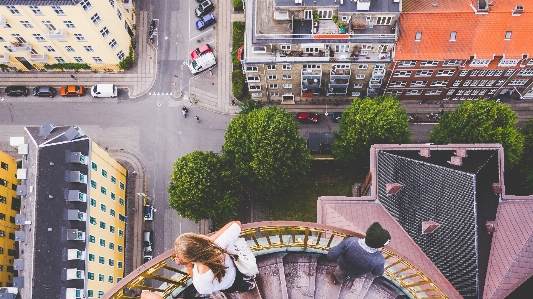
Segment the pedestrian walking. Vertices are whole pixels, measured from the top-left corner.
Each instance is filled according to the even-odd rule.
[[[236,104],[235,100],[231,100],[231,105],[235,106]]]
[[[69,75],[72,76],[70,77],[76,81],[78,81],[73,74]]]
[[[198,116],[195,116],[196,120],[199,121],[200,120]]]
[[[371,272],[374,276],[381,276],[384,272],[384,258],[381,252],[382,248],[388,244],[391,238],[389,232],[383,228],[378,222],[374,222],[366,231],[366,237],[363,239],[352,237],[347,237],[336,246],[331,249],[328,253],[328,259],[337,261],[337,266],[332,274],[333,283],[336,284],[342,283],[347,277],[356,278],[361,277]]]

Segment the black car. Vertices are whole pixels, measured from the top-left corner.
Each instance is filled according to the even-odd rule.
[[[213,3],[209,0],[204,0],[206,1],[201,2],[199,6],[195,9],[195,13],[197,17],[201,17],[206,14],[212,11],[213,11],[214,7]]]
[[[52,87],[44,86],[38,86],[33,89],[33,94],[34,96],[43,97],[52,97],[56,94],[56,90]]]
[[[5,90],[6,95],[15,97],[22,96],[26,96],[28,93],[28,91],[26,87],[20,86],[8,86]]]
[[[333,111],[332,116],[334,122],[339,122],[339,121],[342,117],[342,112],[334,112]]]

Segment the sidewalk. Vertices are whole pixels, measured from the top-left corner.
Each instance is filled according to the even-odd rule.
[[[0,73],[0,87],[3,88],[10,85],[23,85],[30,88],[40,85],[44,82],[48,85],[55,87],[66,85],[76,85],[91,86],[100,83],[112,83],[121,88],[128,88],[130,98],[135,98],[143,95],[148,92],[154,83],[156,78],[157,58],[157,50],[149,43],[147,35],[147,28],[150,20],[148,11],[140,11],[138,16],[137,31],[138,40],[135,52],[135,64],[131,69],[123,72],[101,72],[95,73],[91,71],[71,72],[45,72],[33,71],[21,73],[14,72]],[[71,78],[71,75],[75,75],[76,81]]]

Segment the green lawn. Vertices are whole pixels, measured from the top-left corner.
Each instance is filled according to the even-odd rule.
[[[289,221],[293,220],[311,222],[317,222],[316,215],[317,200],[319,196],[352,196],[351,192],[352,184],[357,181],[363,181],[365,174],[357,177],[352,174],[348,174],[337,168],[334,161],[312,161],[311,170],[308,176],[304,181],[297,185],[285,196],[271,203],[270,214],[271,220],[284,220]]]

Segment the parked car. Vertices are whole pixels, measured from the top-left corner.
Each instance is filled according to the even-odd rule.
[[[340,120],[342,116],[342,112],[333,112],[332,114],[332,118],[334,122],[339,122],[339,120]]]
[[[215,18],[213,14],[207,14],[196,21],[196,26],[198,30],[202,30],[212,25],[216,22]]]
[[[51,97],[55,96],[56,92],[56,91],[53,87],[45,86],[38,86],[33,89],[33,96],[44,97]]]
[[[20,86],[8,86],[5,90],[6,95],[16,97],[21,96],[25,97],[28,93],[28,91],[26,87]]]
[[[60,96],[69,96],[67,97],[73,96],[77,96],[79,97],[84,95],[85,94],[85,90],[83,86],[75,86],[69,85],[71,86],[62,86],[60,89]]]
[[[200,17],[212,11],[213,11],[214,7],[213,3],[209,0],[204,0],[206,1],[201,2],[199,6],[195,9],[195,15],[198,17]]]
[[[297,118],[299,122],[316,123],[318,122],[318,114],[316,113],[301,112],[297,114]]]
[[[153,252],[153,231],[151,230],[144,230],[143,233],[143,237],[142,239],[144,252]]]
[[[210,45],[209,44],[205,44],[197,48],[190,53],[192,59],[194,60],[201,56],[210,52],[212,52],[212,49]]]
[[[144,219],[145,221],[149,221],[153,220],[153,218],[154,210],[152,205],[146,205],[143,207],[143,211]]]
[[[150,254],[145,254],[143,258],[143,264],[146,263],[152,259],[153,257],[152,253],[148,253]]]

